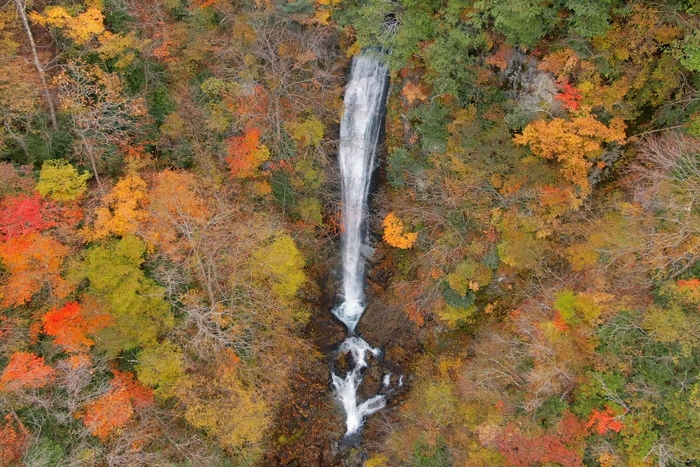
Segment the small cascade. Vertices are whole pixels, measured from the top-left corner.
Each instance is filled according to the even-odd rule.
[[[368,197],[372,173],[375,165],[375,154],[380,132],[385,95],[388,82],[388,69],[382,62],[368,53],[363,53],[353,61],[350,81],[347,86],[344,101],[345,110],[341,121],[339,158],[341,173],[342,211],[342,221],[344,228],[342,235],[342,257],[343,265],[342,302],[332,312],[348,328],[348,336],[338,349],[339,354],[348,355],[354,366],[342,377],[332,372],[334,394],[346,413],[346,437],[359,432],[365,417],[386,406],[386,396],[379,394],[359,403],[357,393],[370,357],[379,358],[382,351],[373,347],[356,335],[355,329],[365,308],[365,261],[370,249],[367,243]]]

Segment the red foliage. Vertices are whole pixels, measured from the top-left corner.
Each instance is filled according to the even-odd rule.
[[[566,108],[570,110],[577,110],[580,106],[580,101],[583,97],[582,93],[572,85],[568,82],[569,81],[565,79],[558,82],[557,85],[560,88],[561,92],[554,97],[563,102]]]
[[[28,432],[23,426],[15,427],[16,424],[9,414],[5,418],[6,422],[0,429],[0,466],[13,466],[20,465],[19,460],[24,452],[28,438]]]
[[[42,317],[44,332],[49,335],[55,337],[54,342],[70,352],[79,352],[86,351],[95,343],[86,334],[93,333],[109,324],[109,315],[100,315],[89,318],[83,315],[81,307],[77,302],[70,302],[59,309],[54,308]]]
[[[624,426],[623,423],[616,419],[616,414],[608,405],[604,411],[600,411],[596,409],[593,410],[586,424],[586,428],[590,429],[594,427],[596,432],[601,435],[605,434],[609,430],[619,433]]]
[[[526,437],[515,424],[509,424],[496,438],[496,446],[505,459],[504,465],[515,467],[526,467],[552,463],[560,464],[565,467],[582,467],[583,441],[587,433],[586,425],[568,410],[563,416],[556,429],[535,437]]]
[[[107,439],[112,433],[126,425],[134,413],[134,409],[143,409],[153,404],[153,394],[151,389],[134,380],[129,373],[113,370],[114,377],[111,382],[111,388],[105,395],[87,405],[82,416],[85,425],[93,435],[103,440]]]
[[[36,388],[45,386],[51,379],[54,373],[54,369],[44,363],[44,358],[29,352],[16,352],[10,357],[10,361],[0,377],[0,388],[7,390],[15,390],[21,388]]]
[[[47,229],[55,226],[56,224],[53,220],[45,218],[45,204],[39,195],[29,196],[21,194],[17,196],[3,199],[0,203],[0,240],[4,240]]]

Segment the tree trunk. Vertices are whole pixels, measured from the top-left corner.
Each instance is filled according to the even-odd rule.
[[[17,10],[22,22],[26,34],[30,44],[34,63],[40,78],[43,91],[48,107],[53,129],[57,130],[58,128],[54,103],[47,84],[46,75],[43,67],[39,59],[31,28],[30,28],[26,14],[25,7],[21,0],[14,0]]]

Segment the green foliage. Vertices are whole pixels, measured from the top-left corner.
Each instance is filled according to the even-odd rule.
[[[566,7],[572,10],[573,13],[569,20],[571,28],[575,33],[584,38],[603,35],[609,29],[610,10],[615,1],[613,0],[566,0]]]
[[[476,290],[489,284],[492,278],[492,273],[490,269],[468,257],[458,264],[454,272],[447,275],[447,280],[451,288],[464,297],[468,290]]]
[[[681,58],[682,65],[687,69],[694,72],[700,72],[700,32],[697,32],[685,38],[682,45],[683,51],[683,55]]]
[[[421,149],[424,154],[428,154],[434,152],[440,153],[445,151],[449,133],[446,126],[447,122],[446,118],[449,114],[449,109],[438,103],[432,103],[431,105],[423,104],[413,109],[409,113],[409,118],[417,121],[416,128],[421,137]]]
[[[149,109],[149,112],[154,119],[157,126],[161,125],[165,119],[165,117],[176,109],[176,104],[171,95],[169,89],[165,83],[159,83],[150,90],[147,96],[147,101]]]
[[[453,463],[452,457],[442,438],[437,444],[429,444],[421,442],[417,442],[413,447],[413,457],[410,465],[413,467],[452,467]]]
[[[393,188],[398,189],[404,187],[408,181],[408,178],[417,173],[420,169],[420,165],[408,151],[404,148],[399,148],[388,154],[386,167],[387,175],[387,179],[389,183]]]
[[[427,77],[437,94],[449,94],[459,97],[463,103],[468,103],[477,91],[473,83],[475,75],[471,67],[476,61],[477,53],[486,48],[486,40],[482,34],[460,23],[443,32],[427,49],[425,55],[426,64],[428,68]]]
[[[45,160],[39,175],[39,181],[36,187],[37,191],[44,197],[48,196],[58,201],[71,201],[80,197],[87,189],[87,181],[92,175],[87,172],[79,173],[71,164],[62,159]]]
[[[64,458],[64,449],[49,438],[42,438],[39,440],[34,442],[29,448],[22,459],[25,465],[38,466],[47,466],[61,465]]]
[[[496,0],[487,3],[490,7],[490,12],[494,19],[494,29],[505,36],[507,41],[510,45],[531,48],[542,38],[557,25],[557,11],[550,3],[531,0]]]
[[[308,197],[300,200],[297,208],[302,219],[303,220],[310,225],[319,226],[323,225],[322,206],[321,202],[316,198]]]
[[[299,122],[292,122],[286,125],[293,139],[300,142],[303,146],[317,146],[322,141],[325,130],[323,123],[314,116],[312,116]]]

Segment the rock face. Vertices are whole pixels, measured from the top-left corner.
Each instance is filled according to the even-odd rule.
[[[538,66],[540,62],[536,58],[525,54],[513,48],[505,56],[507,67],[500,74],[502,86],[506,88],[510,97],[516,101],[521,109],[534,113],[539,112],[546,112],[550,114],[556,114],[562,112],[562,103],[554,98],[560,91],[553,76],[549,73],[539,70]]]

